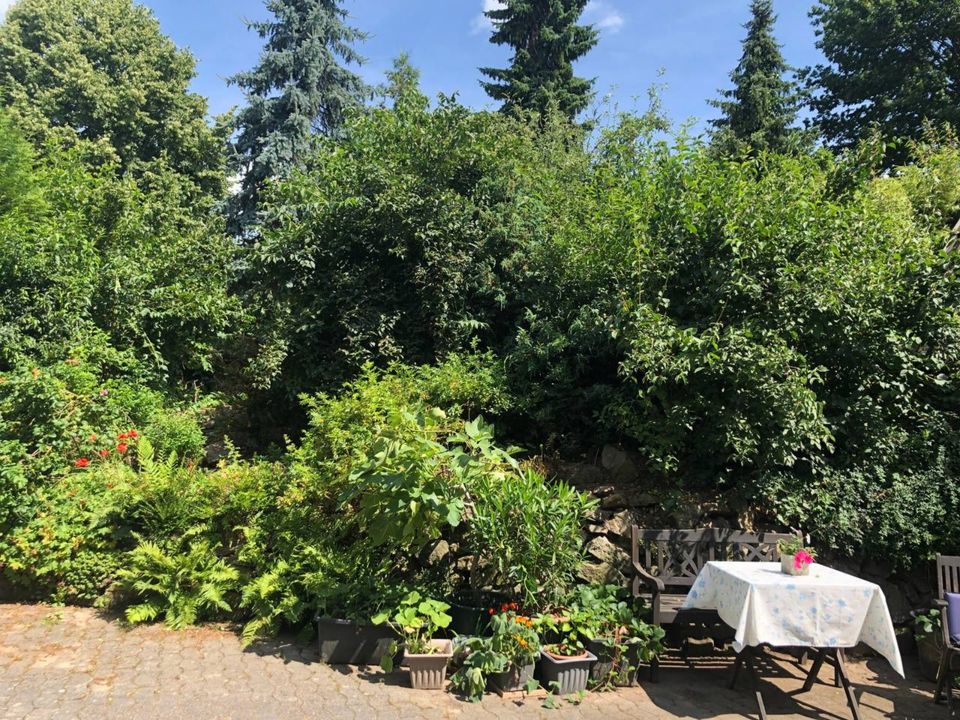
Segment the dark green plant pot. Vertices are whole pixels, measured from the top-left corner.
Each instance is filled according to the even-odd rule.
[[[933,632],[925,634],[916,633],[916,642],[921,673],[923,677],[932,682],[936,682],[939,664],[943,648],[942,636],[938,628]]]
[[[592,665],[590,669],[590,681],[594,683],[605,683],[610,677],[614,668],[616,652],[614,647],[608,643],[598,639],[587,641],[587,649],[596,656],[596,660]]]
[[[536,665],[534,662],[519,668],[514,666],[509,670],[505,672],[492,674],[489,679],[490,687],[496,691],[505,692],[513,692],[524,690],[529,680],[533,678]]]
[[[340,665],[378,665],[382,657],[396,637],[389,628],[379,626],[361,625],[348,621],[330,618],[316,618],[320,659],[325,664]]]
[[[590,668],[590,681],[595,684],[609,683],[618,687],[631,687],[635,682],[640,661],[640,644],[636,642],[625,642],[622,650],[618,653],[615,647],[601,640],[592,640],[587,643],[587,649],[597,657],[597,661]]]
[[[451,607],[448,612],[452,619],[448,629],[457,635],[480,636],[487,634],[489,623],[489,609],[498,607],[509,600],[504,594],[482,591],[463,591],[453,594],[448,601]]]
[[[540,660],[538,664],[541,686],[550,691],[560,695],[567,695],[581,692],[586,690],[592,664],[597,660],[596,656],[589,652],[580,657],[568,658],[555,658],[545,652],[541,652]]]

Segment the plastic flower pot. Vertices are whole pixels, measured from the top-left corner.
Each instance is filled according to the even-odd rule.
[[[359,625],[349,621],[331,618],[317,617],[316,621],[319,644],[319,654],[321,662],[336,665],[377,665],[396,637],[388,628],[369,625]]]
[[[504,594],[482,591],[462,591],[455,594],[449,599],[451,620],[449,629],[458,635],[479,636],[486,635],[489,623],[489,608],[498,607],[508,599]]]
[[[520,667],[513,665],[510,670],[500,673],[495,673],[490,676],[489,683],[493,690],[503,692],[513,692],[524,690],[528,683],[533,677],[535,669],[535,663],[532,662]]]
[[[432,640],[431,644],[435,652],[427,654],[417,654],[405,653],[404,660],[409,669],[411,685],[414,689],[433,690],[438,690],[443,688],[446,678],[447,665],[453,656],[453,643],[449,640]]]
[[[590,666],[590,680],[595,683],[602,683],[608,680],[614,668],[614,664],[616,652],[616,648],[612,645],[612,641],[600,639],[594,639],[587,642],[587,649],[596,656],[596,661]]]
[[[609,683],[617,687],[631,687],[635,682],[640,661],[640,643],[629,638],[624,638],[619,651],[612,645],[611,641],[595,640],[589,641],[587,647],[597,658],[590,668],[590,681],[596,684]]]
[[[585,652],[581,655],[570,657],[561,657],[552,655],[546,651],[541,651],[539,669],[542,687],[561,695],[575,694],[586,690],[592,664],[597,661],[597,657],[589,652]]]

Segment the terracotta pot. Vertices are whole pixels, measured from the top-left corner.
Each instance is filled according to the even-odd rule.
[[[453,655],[453,645],[451,640],[432,640],[431,644],[437,651],[429,654],[415,654],[405,653],[404,660],[409,669],[411,684],[414,689],[438,690],[443,688],[446,677],[447,666]]]

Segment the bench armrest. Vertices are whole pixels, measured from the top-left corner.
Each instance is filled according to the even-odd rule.
[[[932,603],[934,607],[939,608],[945,608],[947,607],[947,603],[945,600],[941,599],[935,599]]]
[[[663,581],[659,578],[654,576],[647,571],[643,566],[635,561],[632,565],[635,576],[656,596],[663,592],[665,588]]]

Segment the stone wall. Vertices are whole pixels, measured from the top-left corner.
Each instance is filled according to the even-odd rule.
[[[752,509],[732,506],[721,496],[679,495],[676,488],[657,488],[642,472],[642,464],[636,456],[619,448],[607,445],[589,460],[579,463],[553,463],[549,468],[550,472],[597,499],[598,507],[583,528],[587,559],[581,571],[581,578],[586,582],[628,584],[630,576],[630,529],[632,525],[649,528],[739,528],[752,532],[789,530],[766,521]],[[860,561],[838,556],[822,556],[819,561],[877,584],[884,590],[895,624],[909,623],[911,610],[928,608],[936,590],[934,563],[911,569],[909,573],[895,573],[889,564],[869,560]]]

